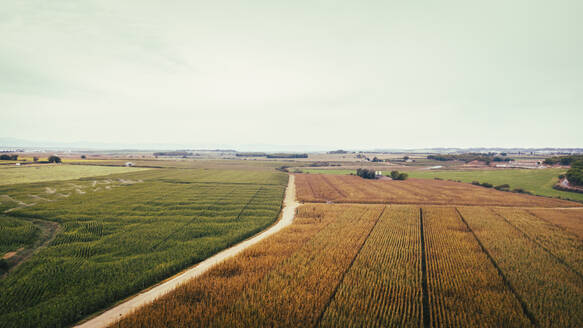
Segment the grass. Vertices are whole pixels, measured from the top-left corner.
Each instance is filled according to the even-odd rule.
[[[252,171],[189,169],[154,169],[94,178],[1,186],[0,195],[9,197],[12,201],[3,198],[0,206],[9,207],[11,217],[26,217],[60,223],[60,230],[52,241],[0,280],[0,321],[2,327],[50,327],[71,325],[87,316],[174,274],[262,230],[274,222],[280,210],[288,175],[270,170]]]
[[[12,166],[0,168],[0,185],[4,185],[39,182],[66,180],[83,178],[84,177],[99,176],[117,173],[133,172],[143,170],[139,168],[123,167],[96,166],[86,165],[54,165],[45,164],[41,165]]]

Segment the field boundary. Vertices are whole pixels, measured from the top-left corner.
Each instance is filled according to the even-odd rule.
[[[255,198],[261,190],[262,190],[263,186],[260,186],[254,194],[244,206],[240,211],[237,216],[235,220],[239,220],[243,212]]]
[[[411,202],[345,202],[339,201],[337,202],[309,200],[311,201],[304,201],[301,203],[306,205],[313,204],[327,204],[350,205],[402,205],[425,206],[448,207],[464,206],[465,207],[482,207],[493,208],[500,207],[505,208],[528,209],[567,210],[583,210],[583,206],[578,205],[571,207],[552,207],[530,206],[515,206],[511,205],[489,204],[459,204],[443,202],[435,203]]]
[[[490,253],[485,247],[463,216],[457,207],[454,207],[461,221],[464,223],[468,230],[473,236],[482,250],[488,258],[497,271],[498,275],[502,278],[505,286],[509,288],[509,289],[518,301],[525,315],[529,320],[534,327],[538,327],[540,326],[534,315],[528,308],[526,303],[518,293],[501,269]]]
[[[431,325],[428,286],[427,270],[426,261],[426,254],[424,232],[423,216],[423,212],[422,208],[419,208],[420,227],[421,247],[421,267],[422,279],[421,283],[422,287],[422,321],[424,327],[430,327]]]
[[[328,309],[334,298],[339,288],[342,284],[346,275],[353,265],[355,261],[358,257],[364,246],[368,240],[373,230],[374,230],[388,206],[385,206],[377,218],[374,224],[369,231],[363,242],[360,246],[357,252],[346,269],[342,274],[342,276],[340,280],[334,289],[334,290],[327,302],[315,323],[314,328],[319,326],[324,315]],[[367,213],[365,209],[363,216]]]

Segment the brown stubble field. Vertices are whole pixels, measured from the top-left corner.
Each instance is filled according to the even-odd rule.
[[[299,174],[296,178],[299,199],[310,202],[299,207],[294,223],[284,230],[221,264],[150,305],[139,310],[111,327],[223,327],[255,327],[259,326],[288,327],[308,326],[315,327],[360,326],[381,327],[495,326],[514,327],[580,327],[583,323],[583,277],[582,273],[583,245],[583,209],[577,209],[578,204],[560,200],[505,192],[446,181],[370,181],[348,176],[338,178]],[[346,204],[322,204],[331,198]]]
[[[469,184],[450,181],[421,179],[409,179],[402,181],[384,180],[369,180],[354,176],[346,175],[296,174],[296,181],[297,195],[299,201],[305,202],[362,203],[416,204],[439,205],[465,205],[498,206],[545,207],[579,207],[583,204],[552,198],[535,196],[523,194],[499,191]]]

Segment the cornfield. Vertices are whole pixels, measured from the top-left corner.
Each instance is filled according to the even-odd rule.
[[[421,262],[421,251],[419,217],[419,211],[416,207],[398,206],[387,209],[368,239],[359,255],[339,286],[338,290],[325,313],[320,324],[323,327],[351,327],[356,326],[379,327],[419,327],[422,323]]]
[[[487,256],[481,249],[477,241],[461,220],[454,208],[430,208],[422,209],[427,262],[427,276],[431,326],[461,327],[466,326],[517,327],[529,326],[530,322],[522,311],[520,304],[499,275]]]
[[[441,207],[393,206],[333,204],[308,204],[300,207],[295,222],[281,233],[264,240],[241,255],[227,261],[152,304],[123,319],[113,327],[224,327],[294,327],[303,326],[338,327],[423,327],[502,326],[506,327],[541,326],[578,326],[582,321],[580,313],[581,283],[578,276],[541,247],[536,243],[487,207]],[[548,238],[562,238],[556,230]],[[543,268],[554,271],[545,276]]]
[[[0,327],[49,327],[70,325],[93,313],[154,284],[262,230],[278,218],[288,175],[266,171],[239,171],[171,169],[159,169],[84,180],[56,182],[50,186],[45,183],[10,186],[11,198],[25,201],[24,194],[44,193],[47,200],[39,201],[36,206],[25,206],[9,212],[12,219],[27,222],[25,218],[34,218],[60,223],[59,231],[47,247],[41,248],[36,254],[16,268],[0,281]],[[69,196],[56,202],[49,198],[67,191]],[[67,190],[84,189],[84,193],[72,192]],[[92,191],[101,186],[111,188]],[[45,188],[51,188],[51,195],[45,192]]]
[[[583,324],[583,280],[579,275],[550,253],[498,215],[492,209],[486,208],[467,207],[460,210],[464,218],[488,251],[515,291],[518,297],[524,304],[526,312],[532,316],[534,323],[544,327],[578,327]]]

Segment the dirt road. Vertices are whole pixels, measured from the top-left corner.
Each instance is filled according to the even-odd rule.
[[[290,174],[288,185],[286,191],[281,218],[277,223],[261,233],[234,246],[224,250],[156,286],[141,293],[87,321],[76,326],[80,328],[87,328],[106,327],[114,323],[125,315],[140,307],[153,301],[163,295],[173,290],[182,284],[191,279],[199,276],[218,263],[236,255],[248,247],[279,231],[292,223],[296,210],[299,204],[295,199],[295,189],[294,176]]]

